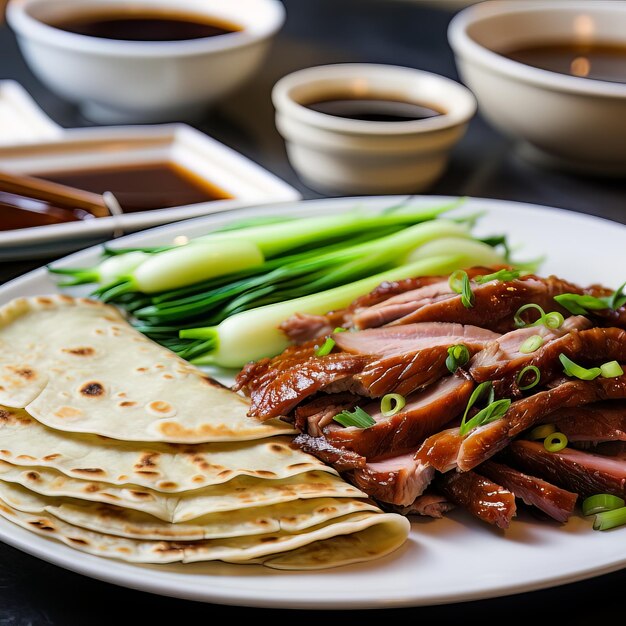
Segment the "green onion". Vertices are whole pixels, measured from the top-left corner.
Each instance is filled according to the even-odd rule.
[[[625,373],[624,372],[620,364],[616,361],[612,361],[604,364],[600,366],[601,376],[605,378],[613,378],[621,376]]]
[[[525,340],[519,347],[519,352],[526,354],[532,353],[539,349],[544,343],[544,339],[539,335],[533,335]]]
[[[331,337],[327,337],[325,341],[316,351],[316,356],[320,357],[328,355],[332,351],[336,344],[336,343]]]
[[[566,356],[565,354],[561,353],[559,359],[564,368],[564,373],[568,376],[577,378],[581,380],[589,381],[594,379],[601,375],[601,369],[598,367],[587,369],[578,365]]]
[[[452,291],[461,295],[461,302],[465,308],[472,308],[474,301],[474,295],[472,291],[470,281],[467,272],[461,270],[457,270],[451,274],[449,281],[449,285]]]
[[[505,399],[494,401],[495,392],[491,381],[487,381],[477,386],[470,397],[464,414],[461,423],[459,432],[463,436],[476,427],[490,423],[502,417],[507,411],[511,404],[511,399]],[[486,397],[486,407],[480,411],[468,421],[466,421],[470,409],[478,402]]]
[[[568,444],[568,440],[565,434],[560,432],[556,432],[547,436],[544,440],[544,448],[549,452],[558,452],[564,449]]]
[[[536,427],[530,431],[529,435],[528,435],[531,440],[545,440],[549,436],[557,432],[555,424],[545,424]]]
[[[402,410],[406,404],[406,399],[401,394],[391,393],[392,394],[387,394],[382,397],[380,406],[382,415],[385,417],[390,417]]]
[[[336,327],[333,331],[333,333],[336,333],[347,332],[348,329],[341,327]]]
[[[626,507],[622,507],[620,508],[603,512],[596,515],[593,525],[593,529],[602,531],[625,525],[626,523]]]
[[[617,509],[625,506],[626,503],[623,498],[610,494],[596,494],[585,499],[582,503],[582,511],[585,516],[596,514]]]
[[[464,366],[470,360],[470,353],[467,347],[463,344],[457,344],[447,348],[448,356],[445,363],[448,370],[453,373],[460,367]]]
[[[355,427],[364,429],[372,426],[376,424],[376,421],[365,411],[359,407],[356,407],[353,412],[345,410],[333,417],[333,420],[339,423],[345,427]]]
[[[503,262],[503,258],[501,254],[488,245],[476,240],[466,237],[451,237],[441,237],[427,243],[413,251],[407,258],[407,262],[411,262],[432,256],[449,255],[453,250],[453,254],[464,255],[473,260],[464,266],[489,266],[501,264]]]
[[[531,365],[523,368],[518,374],[516,378],[516,381],[520,390],[525,391],[530,389],[538,385],[541,379],[541,371],[535,366]],[[534,377],[530,380],[524,385],[520,385],[525,379],[528,373],[533,372]]]
[[[478,276],[474,278],[474,281],[479,284],[483,284],[494,280],[503,281],[503,282],[510,281],[517,279],[521,276],[521,272],[516,270],[509,270],[503,269],[491,274]]]
[[[542,325],[549,329],[559,329],[565,321],[561,313],[555,312],[546,313],[541,306],[534,303],[529,303],[519,308],[514,317],[514,323],[517,328],[521,328]],[[522,319],[521,314],[529,310],[537,310],[541,316],[534,322],[528,323]]]
[[[586,295],[568,293],[555,296],[554,300],[573,314],[581,315],[585,315],[592,311],[604,310],[608,309],[617,310],[626,304],[626,294],[624,294],[624,290],[626,282],[609,296],[603,297],[597,297]]]

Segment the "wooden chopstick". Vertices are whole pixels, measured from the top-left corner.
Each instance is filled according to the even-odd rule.
[[[21,175],[0,171],[0,191],[11,193],[59,205],[63,209],[69,207],[85,210],[97,217],[105,217],[111,215],[104,200],[101,195],[45,180],[31,176]]]

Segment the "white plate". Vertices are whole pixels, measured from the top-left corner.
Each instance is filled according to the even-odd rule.
[[[83,554],[44,538],[36,536],[4,520],[0,520],[0,539],[24,551],[71,570],[109,582],[154,593],[209,602],[262,607],[304,608],[351,608],[411,606],[487,598],[553,586],[617,570],[626,565],[626,528],[604,533],[592,531],[590,521],[576,516],[565,526],[521,516],[505,534],[476,521],[460,510],[444,520],[415,522],[409,541],[395,554],[375,562],[313,573],[290,573],[267,570],[259,566],[241,566],[221,564],[140,567]],[[464,211],[488,210],[480,226],[480,234],[507,233],[514,245],[522,246],[524,259],[548,254],[543,272],[557,274],[584,284],[599,281],[615,287],[623,282],[626,263],[626,226],[556,209],[499,201],[470,199]],[[381,208],[397,204],[398,199],[388,198],[338,199],[299,203],[287,206],[245,209],[165,226],[122,239],[115,245],[155,245],[167,243],[179,235],[198,235],[233,220],[253,215],[274,214],[306,215],[340,211],[359,206]],[[0,304],[16,296],[51,293],[57,291],[44,270],[38,270],[0,287]],[[71,256],[62,265],[89,266],[98,259],[97,247]],[[415,202],[435,206],[446,198],[423,197]]]
[[[237,152],[185,124],[163,124],[165,125],[107,127],[65,130],[58,136],[33,142],[0,147],[0,170],[19,173],[36,175],[40,172],[55,172],[121,165],[172,162],[226,191],[232,198],[171,208],[130,213],[85,221],[64,223],[0,232],[0,261],[49,256],[80,249],[108,239],[117,234],[129,233],[150,227],[265,202],[293,201],[302,197],[294,188]],[[0,123],[4,113],[0,107]]]

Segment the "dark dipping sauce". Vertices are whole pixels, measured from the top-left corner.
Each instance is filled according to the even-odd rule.
[[[518,48],[500,53],[506,57],[515,61],[541,69],[573,76],[618,83],[626,83],[626,45],[597,43],[586,44],[570,42],[555,42],[538,44]]]
[[[109,191],[113,193],[125,213],[131,213],[150,210],[176,207],[232,198],[229,194],[189,171],[173,163],[165,162],[150,164],[36,174],[39,178],[99,194]]]
[[[242,31],[241,27],[213,17],[179,11],[163,11],[147,9],[131,9],[127,10],[116,8],[111,10],[70,13],[66,18],[47,22],[51,26],[70,33],[111,40],[158,42],[169,41],[181,41],[208,38]]]
[[[428,106],[406,101],[380,98],[365,98],[333,97],[303,104],[308,108],[317,112],[337,117],[356,120],[376,122],[399,122],[414,121],[432,118],[444,113]]]

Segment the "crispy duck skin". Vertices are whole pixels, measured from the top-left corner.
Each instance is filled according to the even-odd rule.
[[[570,448],[566,448],[558,452],[548,452],[541,443],[516,439],[507,449],[504,456],[513,465],[552,482],[585,497],[599,493],[608,493],[621,497],[626,496],[626,460],[620,457],[614,458]]]
[[[368,462],[365,466],[346,473],[345,477],[353,484],[375,499],[390,504],[401,506],[409,506],[415,502],[416,498],[422,495],[434,477],[435,471],[431,466],[417,461],[412,453],[408,453],[380,461]]]
[[[584,406],[598,401],[626,399],[626,374],[615,378],[597,378],[591,381],[576,380],[564,383],[554,388],[543,391],[513,403],[505,415],[500,419],[474,430],[462,441],[456,462],[459,469],[466,471],[477,466],[507,446],[512,439],[535,424],[549,414],[560,409]]]
[[[463,411],[475,386],[470,380],[460,376],[452,376],[444,379],[408,400],[406,405],[401,411],[389,417],[381,415],[379,402],[361,407],[376,420],[376,424],[368,428],[343,427],[336,423],[324,428],[324,435],[334,445],[344,447],[370,459],[388,456],[413,449],[417,446],[428,436],[442,428],[450,419]]]
[[[603,442],[616,441],[626,442],[626,401],[613,401],[601,402],[586,406],[562,409],[549,414],[542,421],[555,424],[557,431],[564,433],[570,442],[586,442],[592,444]]]
[[[295,409],[295,418],[294,423],[297,429],[314,437],[318,437],[323,435],[322,429],[332,422],[333,417],[345,410],[352,410],[359,402],[362,399],[350,393],[345,392],[336,394],[320,396],[306,403],[299,406]]]
[[[577,494],[558,487],[540,478],[525,474],[506,465],[492,461],[488,461],[481,465],[479,470],[482,475],[496,482],[510,491],[527,505],[536,507],[552,518],[561,523],[565,523],[573,513],[578,498]]]
[[[581,293],[581,288],[555,277],[550,277],[545,279],[530,275],[511,281],[492,281],[482,284],[473,284],[474,303],[472,307],[465,307],[460,296],[450,290],[449,285],[440,283],[396,296],[380,304],[355,313],[353,317],[353,324],[356,328],[361,329],[389,324],[398,325],[428,321],[453,322],[478,326],[498,332],[508,332],[514,328],[513,318],[518,309],[523,305],[532,302],[547,310],[558,310],[567,316],[568,312],[557,305],[553,300],[554,296],[564,293]]]
[[[458,426],[454,426],[430,436],[421,444],[414,457],[424,463],[431,464],[438,472],[445,473],[456,468],[456,463],[460,447],[462,443],[463,439],[460,435]]]
[[[441,492],[454,503],[463,508],[479,519],[502,529],[508,528],[512,519],[516,513],[515,496],[510,491],[475,472],[449,472],[437,477],[435,483],[437,490]]]
[[[304,451],[312,455],[341,472],[363,468],[366,466],[366,458],[351,451],[341,448],[335,447],[323,437],[312,437],[306,434],[300,434],[293,439],[293,444]]]
[[[535,366],[540,370],[542,385],[562,375],[563,367],[559,359],[560,354],[564,354],[569,358],[579,364],[587,367],[615,360],[626,363],[626,331],[618,328],[596,328],[571,332],[560,338],[549,342],[530,355],[531,358],[522,360],[518,363],[507,364],[499,370],[488,370],[485,374],[472,364],[470,371],[473,378],[478,382],[495,378],[500,378],[500,384],[505,386],[513,384],[518,373],[524,366]]]

